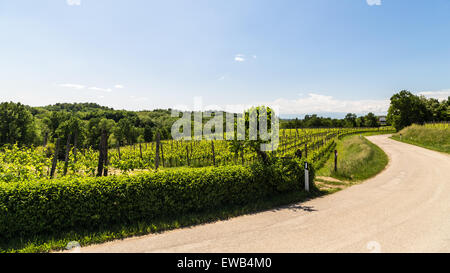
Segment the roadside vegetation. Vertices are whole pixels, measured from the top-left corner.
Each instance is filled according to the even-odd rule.
[[[160,218],[140,221],[135,223],[119,224],[107,226],[89,230],[80,228],[69,231],[64,231],[56,230],[50,234],[42,234],[29,237],[16,238],[9,240],[1,245],[0,252],[15,253],[39,253],[64,251],[70,242],[77,242],[82,246],[101,243],[136,236],[141,236],[151,234],[155,234],[174,229],[210,223],[239,216],[278,208],[333,192],[320,191],[314,188],[310,193],[303,191],[296,191],[275,196],[243,205],[226,205],[198,212],[194,212],[177,215],[168,215]]]
[[[267,163],[256,162],[250,166],[232,166],[197,168],[180,168],[159,172],[151,172],[135,175],[125,175],[96,178],[86,177],[6,183],[0,182],[1,195],[0,202],[0,251],[13,252],[43,252],[62,249],[72,240],[84,245],[137,235],[141,235],[176,228],[208,222],[287,204],[320,194],[313,186],[310,194],[304,191],[304,165],[300,160],[274,159]],[[314,168],[310,169],[310,180],[314,180]]]
[[[332,154],[324,166],[317,171],[317,177],[318,184],[324,183],[328,187],[334,185],[343,186],[347,186],[355,182],[365,180],[374,176],[384,169],[388,162],[388,157],[379,147],[369,141],[362,135],[356,136],[348,136],[337,141],[336,149],[338,152],[337,171],[334,170],[334,154]]]
[[[400,131],[392,136],[393,139],[425,148],[442,152],[450,153],[450,123],[432,123],[434,124],[417,125],[415,124],[405,128]]]
[[[440,101],[434,98],[427,98],[424,96],[417,96],[406,90],[403,90],[393,95],[390,100],[390,106],[388,111],[387,120],[397,131],[399,131],[404,128],[413,124],[422,124],[432,122],[450,122],[450,98]]]

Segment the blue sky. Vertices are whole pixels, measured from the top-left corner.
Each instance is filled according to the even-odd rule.
[[[246,105],[268,103],[279,105],[282,114],[369,112],[383,113],[387,108],[390,95],[403,89],[436,97],[450,96],[450,1],[446,0],[228,0],[160,0],[0,0],[0,101],[18,101],[31,105],[46,105],[58,102],[94,102],[120,109],[139,110],[193,105],[195,97],[202,97],[204,105]]]

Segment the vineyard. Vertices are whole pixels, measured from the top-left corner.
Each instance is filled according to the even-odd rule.
[[[126,146],[108,147],[107,152],[107,158],[104,175],[112,175],[128,173],[135,173],[158,169],[157,165],[163,170],[171,168],[184,167],[227,166],[236,165],[250,165],[257,160],[257,154],[247,147],[234,145],[234,141],[215,140],[184,141],[166,140],[156,142],[142,143]],[[0,153],[0,181],[9,182],[27,181],[48,178],[56,178],[65,176],[72,177],[92,177],[98,174],[99,151],[90,148],[84,149],[78,149],[74,147],[67,148],[64,160],[59,160],[55,155],[54,146],[30,148],[19,147],[15,145],[3,147]],[[285,129],[280,131],[279,146],[268,154],[273,157],[291,158],[295,157],[304,159],[316,166],[322,164],[328,157],[335,145],[335,139],[345,135],[370,132],[392,132],[392,127],[382,127],[378,128],[341,128],[301,129]]]

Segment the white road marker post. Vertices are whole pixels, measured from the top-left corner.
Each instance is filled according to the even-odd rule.
[[[305,162],[305,189],[308,193],[309,191],[309,167],[307,162]]]

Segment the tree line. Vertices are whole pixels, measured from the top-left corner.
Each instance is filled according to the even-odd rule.
[[[109,145],[130,145],[140,142],[152,142],[158,132],[161,139],[171,139],[171,126],[179,118],[171,116],[171,109],[158,109],[150,111],[138,111],[116,110],[93,103],[62,103],[41,107],[34,107],[12,102],[2,102],[0,106],[0,145],[9,144],[44,146],[48,143],[56,143],[56,139],[68,140],[69,145],[75,144],[79,147],[91,147],[98,150],[102,132],[106,131]],[[422,124],[426,122],[450,121],[450,99],[439,101],[439,100],[415,95],[408,91],[404,90],[391,96],[391,102],[387,116],[387,122],[399,130],[414,123]],[[379,118],[372,113],[359,117],[355,114],[349,113],[342,119],[325,118],[314,115],[306,115],[304,119],[281,120],[280,128],[315,128],[326,127],[330,128],[351,127],[380,127]],[[204,118],[202,122],[207,122],[212,116]]]
[[[358,117],[355,113],[348,113],[343,119],[339,119],[326,117],[320,117],[315,114],[311,115],[305,115],[304,119],[297,118],[288,120],[282,120],[281,124],[281,128],[289,129],[300,128],[343,128],[366,127],[379,127],[380,125],[379,118],[372,113],[368,113],[367,115]]]
[[[172,109],[158,109],[150,111],[138,111],[116,110],[93,103],[62,103],[41,107],[34,107],[12,102],[2,102],[0,106],[0,146],[7,144],[17,144],[21,146],[40,146],[55,145],[58,139],[62,140],[59,151],[64,151],[64,147],[71,146],[99,149],[102,136],[106,131],[107,144],[111,147],[154,141],[158,133],[161,140],[171,139],[171,131],[173,123],[179,119],[172,116]],[[215,116],[209,112],[204,112],[202,123],[204,124]]]
[[[423,124],[429,122],[446,122],[450,121],[450,96],[445,100],[440,101],[434,98],[427,98],[423,96],[417,96],[406,90],[403,90],[393,95],[390,100],[390,106],[388,112],[387,119],[398,131],[413,124]]]
[[[390,105],[386,119],[387,125],[393,125],[397,131],[412,124],[423,124],[429,122],[446,122],[450,121],[450,96],[448,99],[439,101],[438,99],[415,95],[407,90],[403,90],[393,95],[390,99]],[[281,123],[281,128],[319,128],[323,127],[327,128],[334,127],[375,127],[380,126],[379,118],[372,113],[362,116],[358,116],[352,113],[348,113],[343,119],[336,119],[321,117],[315,115],[306,115],[304,119],[295,119],[283,120]]]
[[[98,148],[101,135],[103,130],[107,130],[109,143],[123,145],[129,145],[139,142],[151,142],[158,131],[162,139],[170,139],[170,129],[176,118],[171,117],[171,110],[159,110],[137,112],[122,110],[117,110],[92,103],[64,103],[41,107],[31,107],[20,103],[4,102],[0,105],[0,145],[16,143],[20,145],[45,145],[49,143],[55,143],[57,139],[70,139],[71,144],[77,143],[78,147],[89,147]]]

